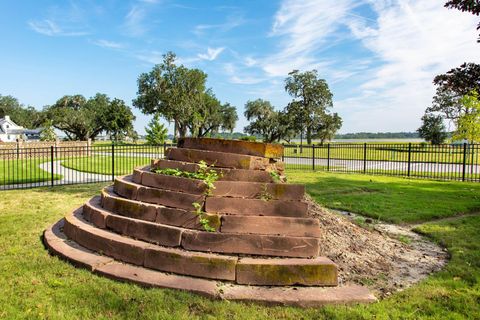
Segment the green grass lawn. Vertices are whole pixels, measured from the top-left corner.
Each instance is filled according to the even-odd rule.
[[[418,226],[418,230],[448,248],[452,258],[445,269],[430,276],[419,284],[375,304],[352,306],[333,306],[317,309],[301,309],[286,307],[265,307],[259,305],[210,300],[190,293],[164,289],[146,289],[135,285],[118,282],[94,275],[49,255],[41,242],[42,231],[69,211],[80,205],[90,197],[98,194],[103,184],[86,185],[6,191],[1,192],[0,214],[0,318],[11,319],[153,319],[373,319],[474,319],[480,317],[480,224],[480,216],[456,217],[451,219],[434,221]],[[415,208],[419,217],[435,217],[430,207],[437,202],[448,207],[449,216],[477,207],[479,200],[471,195],[479,190],[472,184],[441,183],[411,180],[371,177],[352,175],[294,172],[289,172],[290,180],[305,181],[316,199],[323,203],[321,194],[340,193],[357,197],[347,207],[354,212],[364,211],[373,217],[379,209],[374,205],[366,206],[360,195],[369,200],[370,193],[377,193],[376,201],[378,206],[385,208],[400,207],[394,210],[386,210],[382,216],[388,220],[390,215],[401,221],[411,220],[411,213],[403,212],[402,207]],[[457,199],[450,204],[445,200],[458,198],[465,191],[471,196]],[[415,207],[408,203],[417,197]],[[335,191],[325,191],[332,187]]]
[[[10,160],[0,160],[0,185],[31,183],[47,181],[51,181],[51,174],[39,168],[39,165],[50,160],[47,158],[36,158],[32,159]],[[63,177],[60,175],[54,174],[54,179],[57,180]]]
[[[480,183],[433,181],[371,175],[334,173],[288,170],[287,175],[289,182],[305,184],[308,192],[315,200],[326,207],[354,212],[374,218],[396,223],[412,223],[453,216],[459,214],[480,211]]]

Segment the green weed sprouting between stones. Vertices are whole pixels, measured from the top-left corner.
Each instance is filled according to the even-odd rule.
[[[220,174],[215,170],[212,169],[213,165],[209,167],[206,162],[202,160],[198,164],[198,170],[195,172],[190,172],[181,170],[177,168],[173,168],[153,169],[152,171],[158,174],[162,174],[191,179],[195,179],[202,180],[206,186],[205,195],[211,195],[213,190],[215,187],[214,182],[220,178]],[[209,225],[209,220],[205,218],[206,212],[203,211],[203,204],[196,202],[192,203],[194,208],[194,212],[198,215],[200,224],[202,225],[205,231],[210,232],[214,232],[217,230]]]

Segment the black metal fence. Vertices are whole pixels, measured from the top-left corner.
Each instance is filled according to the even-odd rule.
[[[479,161],[480,145],[443,145],[435,146],[424,144],[356,144],[332,143],[321,145],[285,145],[283,159],[288,170],[300,170],[362,173],[463,181],[480,181],[480,166]],[[112,181],[116,176],[131,174],[133,167],[150,164],[151,159],[163,157],[166,149],[174,145],[153,146],[143,145],[105,145],[81,147],[57,147],[0,149],[0,190],[28,188],[72,184],[102,182]]]
[[[330,143],[332,144],[302,146],[290,145],[285,145],[283,160],[286,164],[287,169],[308,170],[320,170],[342,172],[375,174],[434,179],[468,181],[480,181],[480,171],[479,160],[480,144],[431,145],[422,143],[396,144],[388,144],[366,143],[360,144]]]

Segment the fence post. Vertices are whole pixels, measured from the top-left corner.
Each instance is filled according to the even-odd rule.
[[[115,179],[115,149],[114,151],[115,145],[113,141],[112,140],[111,150],[112,166],[112,181],[116,180]]]
[[[364,162],[363,160],[363,173],[366,173],[366,169],[367,155],[367,143],[364,143],[363,158]]]
[[[327,146],[327,171],[329,171],[330,167],[330,143],[328,143]]]
[[[411,148],[412,144],[410,141],[408,149],[408,163],[407,176],[410,177],[411,167]]]
[[[164,141],[163,146],[163,154],[162,158],[166,158],[165,157],[167,146],[166,141]]]
[[[52,144],[50,152],[51,160],[51,187],[55,186],[54,185],[54,147]]]
[[[285,162],[284,158],[285,152],[285,145],[286,144],[282,143],[283,148],[282,149],[282,162]]]
[[[464,143],[463,146],[463,162],[462,177],[462,181],[465,181],[466,165],[466,157],[467,143]]]
[[[312,144],[312,171],[315,171],[315,146],[316,145]]]

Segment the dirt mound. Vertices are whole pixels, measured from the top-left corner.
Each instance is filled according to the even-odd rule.
[[[309,213],[319,219],[323,233],[321,243],[320,256],[326,256],[335,262],[339,268],[339,283],[342,285],[350,283],[356,283],[364,285],[373,290],[377,296],[384,297],[395,291],[404,289],[421,280],[431,273],[439,270],[447,263],[448,253],[442,248],[404,227],[380,223],[372,223],[362,227],[352,221],[355,214],[343,215],[323,208],[307,196],[310,207]]]

